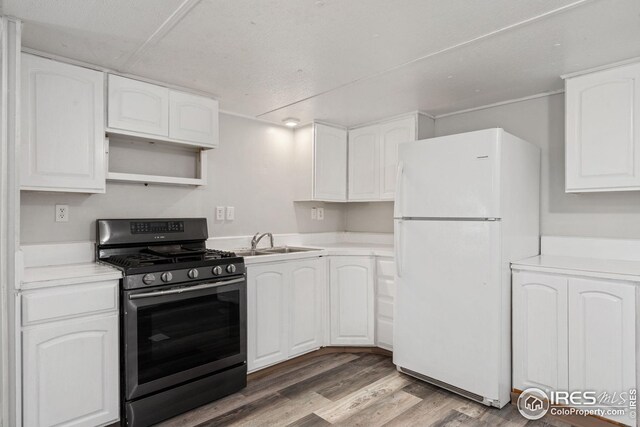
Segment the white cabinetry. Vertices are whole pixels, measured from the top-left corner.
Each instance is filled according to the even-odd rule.
[[[51,60],[28,54],[22,54],[21,88],[21,139],[21,189],[94,193],[103,193],[105,189],[105,179],[104,90],[104,76],[100,72]]]
[[[637,387],[636,372],[637,361],[636,344],[638,339],[637,320],[637,302],[638,284],[628,282],[559,275],[514,271],[513,296],[513,388],[523,390],[532,386],[547,390],[573,391],[578,390],[588,390],[613,394],[627,393]],[[636,422],[626,415],[608,417],[618,422],[635,426]]]
[[[145,137],[158,140],[179,143],[206,148],[213,148],[218,146],[218,102],[212,99],[166,88],[158,85],[110,74],[108,78],[108,129],[110,133],[121,134],[137,137]]]
[[[23,320],[22,338],[23,394],[23,423],[25,427],[38,426],[91,426],[108,424],[117,421],[119,416],[119,376],[118,325],[118,281],[65,286],[24,292],[22,298]]]
[[[394,276],[395,266],[393,258],[387,257],[378,257],[376,263],[376,322],[375,326],[376,332],[376,346],[388,350],[393,350],[393,329],[395,296],[395,285]]]
[[[433,120],[421,114],[415,114],[408,117],[378,124],[357,128],[349,131],[349,162],[348,197],[349,201],[362,201],[393,200],[395,193],[395,185],[397,169],[397,151],[399,143],[413,141],[417,138],[427,138],[433,136]]]
[[[322,347],[322,322],[323,292],[325,281],[325,264],[324,257],[292,261],[247,265],[248,309],[248,370],[253,371],[277,363],[306,352]]]
[[[535,387],[545,390],[568,390],[568,364],[567,277],[525,272],[514,274],[513,289],[513,387],[522,391],[530,387]]]
[[[635,63],[566,79],[566,192],[640,190],[640,63]]]
[[[110,74],[108,78],[108,128],[168,137],[169,131],[169,90],[164,87],[132,79]]]
[[[248,370],[250,371],[282,361],[287,359],[287,336],[289,324],[287,313],[289,305],[287,299],[287,264],[282,263],[247,266],[248,334]]]
[[[213,148],[218,146],[218,101],[212,99],[173,90],[169,93],[169,139],[195,142]]]
[[[296,200],[301,201],[324,201],[343,202],[347,200],[347,130],[340,128],[318,123],[295,130],[296,183],[297,181]]]
[[[336,256],[330,258],[330,340],[332,345],[374,345],[374,266],[372,257],[342,256]]]

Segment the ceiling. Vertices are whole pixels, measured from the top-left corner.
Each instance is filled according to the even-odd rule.
[[[288,116],[306,122],[314,119],[349,126],[416,110],[436,115],[561,89],[563,85],[559,75],[640,56],[640,0],[630,0],[232,0],[2,0],[2,13],[24,19],[23,46],[140,76],[211,93],[220,99],[221,109],[279,123]]]

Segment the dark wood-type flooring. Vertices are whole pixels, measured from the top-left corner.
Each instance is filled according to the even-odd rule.
[[[412,378],[398,372],[388,356],[368,353],[333,353],[308,357],[271,370],[266,375],[249,377],[247,389],[162,423],[163,427],[208,426],[365,426],[369,427],[382,426],[515,426],[546,426],[563,427],[571,425],[555,419],[546,418],[536,421],[528,421],[520,415],[515,406],[510,404],[501,410],[487,407]]]

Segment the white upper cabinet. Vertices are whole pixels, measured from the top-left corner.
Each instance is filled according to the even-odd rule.
[[[394,200],[395,192],[398,158],[398,145],[403,142],[413,141],[416,140],[416,121],[414,117],[408,118],[387,123],[380,125],[380,175],[379,179],[380,183],[380,198],[384,200]]]
[[[21,189],[31,190],[64,191],[94,193],[101,193],[105,190],[104,82],[103,73],[27,54],[22,54],[21,88],[21,131],[22,135],[21,160]]]
[[[638,63],[569,78],[566,81],[566,192],[640,190],[640,63]]]
[[[361,128],[350,131],[349,134],[349,200],[373,200],[378,199],[380,194],[379,183],[380,176],[378,160],[380,158],[379,149],[379,134],[377,125],[371,127]]]
[[[169,138],[177,140],[189,141],[199,143],[213,148],[218,146],[218,101],[208,98],[173,90],[170,90],[169,97]]]
[[[347,131],[341,128],[317,123],[295,130],[295,137],[296,180],[297,185],[296,194],[296,201],[309,201],[313,200],[322,201],[345,202],[347,198]]]
[[[144,137],[206,148],[214,148],[218,146],[219,134],[218,101],[213,99],[171,89],[161,86],[115,75],[108,76],[108,131],[112,133]]]
[[[169,133],[169,89],[156,85],[111,74],[108,77],[108,128],[117,129],[126,131],[168,137]]]
[[[404,118],[364,127],[357,128],[349,131],[349,154],[348,201],[367,201],[394,200],[398,158],[398,145],[403,142],[415,141],[417,137],[433,137],[433,120],[421,114],[415,114]]]

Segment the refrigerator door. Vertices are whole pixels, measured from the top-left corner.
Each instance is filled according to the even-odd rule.
[[[501,307],[500,254],[500,223],[496,221],[424,221],[396,220],[396,250],[397,274],[393,361],[396,365],[490,400],[498,400],[500,388],[508,387],[501,392],[508,394],[509,378],[500,378],[502,358],[500,349],[504,339],[501,326],[507,307]]]
[[[456,217],[475,218],[500,218],[499,205],[499,136],[502,129],[489,129],[485,130],[400,144],[396,194],[395,217],[434,218]]]

